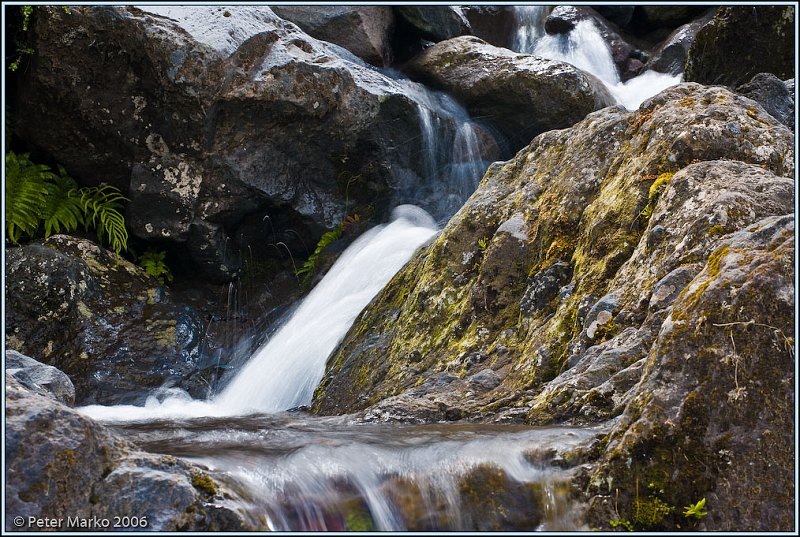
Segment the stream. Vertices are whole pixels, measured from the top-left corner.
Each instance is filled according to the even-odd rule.
[[[236,494],[232,501],[256,527],[271,530],[536,530],[561,531],[581,529],[580,506],[572,503],[569,483],[580,466],[579,454],[605,429],[539,428],[524,426],[449,423],[418,425],[362,423],[353,416],[326,418],[311,416],[304,411],[324,373],[325,363],[361,311],[421,246],[431,239],[473,192],[490,161],[499,157],[487,145],[503,146],[451,98],[387,71],[417,103],[428,185],[416,190],[399,185],[397,205],[390,222],[367,231],[342,254],[333,267],[266,342],[219,392],[202,401],[174,388],[154,393],[144,406],[89,406],[78,409],[107,425],[146,451],[181,457],[206,466]],[[519,7],[515,50],[569,62],[599,77],[622,106],[634,110],[643,100],[680,81],[680,77],[648,72],[622,84],[609,51],[592,22],[582,20],[569,35],[550,36],[543,33],[545,7]]]

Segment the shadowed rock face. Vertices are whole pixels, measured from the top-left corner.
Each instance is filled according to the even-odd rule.
[[[92,420],[50,398],[27,390],[9,373],[6,377],[6,419],[5,456],[7,483],[5,493],[6,507],[14,516],[60,518],[65,520],[60,530],[85,531],[78,528],[66,528],[66,517],[112,519],[122,513],[137,513],[130,516],[147,517],[147,529],[156,531],[197,530],[256,530],[255,523],[223,497],[232,497],[229,491],[210,476],[205,469],[173,457],[145,454]],[[38,530],[34,528],[13,526],[9,516],[5,531]]]
[[[762,72],[768,72],[782,79],[794,76],[794,8],[790,6],[730,6],[720,7],[712,19],[697,35],[691,46],[686,63],[684,80],[708,84],[720,84],[734,87],[747,82],[755,75]]]
[[[634,513],[636,479],[624,461],[633,459],[641,480],[652,478],[659,488],[639,498],[679,507],[673,516],[633,522],[638,529],[675,528],[683,522],[679,509],[705,496],[725,505],[730,497],[746,528],[783,528],[792,494],[779,492],[782,475],[791,476],[791,433],[777,424],[790,422],[791,359],[785,343],[792,337],[791,249],[792,213],[793,135],[753,101],[721,88],[688,83],[668,89],[631,114],[612,108],[593,113],[573,128],[541,134],[513,160],[493,165],[473,196],[433,243],[419,252],[358,319],[328,363],[327,372],[315,396],[313,410],[325,414],[359,411],[368,420],[413,422],[463,419],[500,422],[592,424],[623,416],[591,470],[577,482],[592,501],[592,527],[607,527],[617,498],[607,479],[620,488],[619,508]],[[769,490],[776,503],[764,520],[755,515],[759,490]],[[777,442],[776,452],[758,456],[759,434]],[[665,454],[671,445],[679,445],[691,462],[677,462]],[[736,453],[737,469],[726,469],[717,453]],[[735,526],[721,511],[708,527]],[[754,425],[759,408],[771,414],[762,425]],[[736,430],[752,428],[745,441],[734,440]],[[741,362],[732,361],[731,329]],[[754,369],[747,374],[735,371],[750,359]],[[744,325],[751,319],[775,328]],[[760,477],[749,468],[771,468]],[[711,370],[700,361],[716,360]],[[742,412],[728,407],[745,403]]]
[[[173,300],[170,294],[140,268],[89,241],[55,234],[42,243],[11,249],[6,253],[7,294],[6,347],[34,356],[66,372],[75,384],[73,398],[80,404],[100,403],[105,404],[144,402],[146,392],[167,383],[177,384],[201,397],[207,388],[201,381],[188,378],[197,368],[203,327],[195,311]]]
[[[405,65],[404,70],[413,78],[449,93],[462,102],[472,115],[490,123],[504,134],[515,147],[520,147],[542,131],[570,126],[590,112],[615,103],[598,79],[564,63],[516,53],[490,45],[476,37],[466,36],[444,41],[426,50]]]

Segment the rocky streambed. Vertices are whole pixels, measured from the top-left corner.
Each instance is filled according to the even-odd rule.
[[[134,529],[130,516],[145,530],[638,530],[791,531],[795,522],[794,55],[794,6],[310,7],[35,7],[23,30],[21,10],[10,19],[13,37],[31,47],[7,81],[9,150],[64,168],[82,186],[113,184],[123,191],[130,250],[161,249],[176,278],[169,284],[148,274],[131,251],[114,254],[90,232],[33,236],[5,247],[6,531],[42,529],[43,520],[110,521],[106,531]],[[297,269],[312,260],[309,278]],[[414,202],[420,209],[390,210]]]

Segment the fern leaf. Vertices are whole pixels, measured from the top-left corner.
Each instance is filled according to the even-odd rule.
[[[53,232],[60,233],[61,231],[70,232],[76,231],[79,224],[84,224],[83,211],[77,191],[77,185],[73,179],[69,177],[63,167],[59,166],[60,176],[55,176],[52,182],[47,183],[48,195],[41,216],[44,222],[45,238],[49,237]]]
[[[127,250],[128,233],[125,227],[124,217],[120,211],[123,207],[122,202],[128,200],[115,187],[107,185],[97,187],[85,188],[81,189],[80,202],[85,215],[84,223],[87,229],[91,221],[91,227],[96,229],[100,242],[106,241],[118,255],[122,250]]]
[[[17,244],[24,234],[33,235],[38,227],[39,219],[44,207],[48,190],[46,181],[54,176],[48,166],[33,164],[29,159],[29,154],[17,155],[12,152],[6,154],[6,198],[5,202],[6,218],[6,231],[13,244]]]

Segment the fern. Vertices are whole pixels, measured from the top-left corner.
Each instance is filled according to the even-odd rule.
[[[45,204],[48,192],[47,181],[54,177],[48,166],[33,164],[29,159],[29,154],[16,155],[12,152],[6,155],[6,197],[5,201],[6,221],[6,231],[12,243],[18,244],[24,233],[31,236],[36,232]]]
[[[323,234],[318,243],[313,254],[307,260],[295,273],[298,277],[305,274],[304,283],[305,285],[316,271],[318,258],[322,251],[334,242],[342,237],[344,230],[344,224],[340,223],[336,228]]]
[[[106,241],[118,255],[122,250],[127,250],[128,233],[125,227],[124,217],[120,211],[123,207],[121,202],[126,199],[116,187],[108,185],[81,189],[81,196],[80,200],[85,216],[85,224],[88,230],[90,220],[92,227],[96,229],[100,242]]]
[[[44,222],[45,239],[53,233],[68,232],[73,232],[77,230],[79,224],[84,225],[84,215],[76,182],[68,176],[64,168],[59,166],[59,176],[52,176],[52,182],[46,184],[48,193],[41,216]]]
[[[139,264],[145,271],[149,275],[157,279],[161,285],[165,285],[165,280],[172,282],[174,278],[165,262],[166,252],[162,251],[147,250],[139,259]]]

